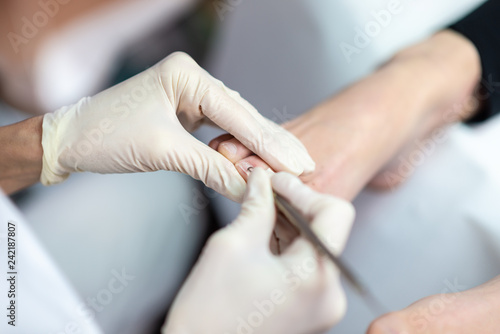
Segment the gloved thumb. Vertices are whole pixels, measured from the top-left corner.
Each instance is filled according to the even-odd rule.
[[[234,232],[245,236],[244,240],[254,244],[264,244],[268,250],[269,240],[275,225],[276,214],[273,195],[272,191],[270,175],[261,168],[255,168],[250,174],[240,214],[232,224]]]

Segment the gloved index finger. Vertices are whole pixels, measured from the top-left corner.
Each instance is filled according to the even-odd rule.
[[[222,86],[212,83],[200,103],[203,114],[216,124],[234,136],[245,146],[258,155],[276,170],[289,172],[297,175],[314,170],[314,163],[301,142],[289,132],[264,117],[237,93],[220,84]]]

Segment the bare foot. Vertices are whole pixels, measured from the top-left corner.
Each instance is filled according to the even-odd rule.
[[[500,278],[498,277],[487,283],[467,291],[430,296],[420,300],[403,310],[387,314],[375,320],[368,329],[367,334],[477,334],[495,334],[500,333],[500,319],[498,315],[500,310]]]

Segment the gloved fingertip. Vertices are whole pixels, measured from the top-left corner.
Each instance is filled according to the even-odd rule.
[[[271,182],[269,174],[261,168],[252,168],[249,177],[246,190],[244,195],[243,202],[243,207],[260,207],[258,208],[267,207],[267,203],[272,203],[273,201]]]
[[[245,192],[244,200],[250,200],[259,196],[264,195],[267,188],[270,188],[270,175],[263,169],[259,167],[252,167],[249,171],[249,175],[246,193]]]
[[[238,203],[242,203],[246,193],[247,185],[242,178],[241,178],[238,174],[239,178],[232,178],[228,183],[224,185],[225,188],[220,190],[219,192],[223,194],[224,196],[233,201]]]
[[[291,188],[294,188],[303,184],[302,183],[296,176],[286,172],[280,172],[275,174],[274,174],[271,179],[272,185],[277,191],[282,192],[287,191]]]
[[[227,198],[237,203],[241,203],[240,204],[243,202],[246,190],[246,187],[244,187],[240,190],[236,191],[232,191],[228,193]]]
[[[281,162],[282,166],[281,171],[284,171],[296,176],[313,172],[315,169],[315,163],[305,149],[296,149],[290,152]]]
[[[308,174],[314,172],[316,165],[316,164],[312,158],[307,154],[306,158],[303,162],[303,170],[302,174]],[[301,175],[300,173],[299,175]]]
[[[265,171],[270,178],[271,178],[276,174],[271,168],[267,168]]]
[[[296,164],[299,169],[300,167],[300,173],[296,174],[297,175],[305,174],[313,172],[315,169],[316,164],[307,151],[307,149],[300,143],[302,147],[301,148],[297,154],[295,154]]]

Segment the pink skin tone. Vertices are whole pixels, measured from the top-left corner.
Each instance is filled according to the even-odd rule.
[[[445,30],[418,44],[401,51],[376,72],[283,126],[298,137],[302,141],[317,164],[316,169],[312,174],[301,176],[303,181],[317,191],[331,194],[351,201],[366,185],[383,190],[392,189],[406,180],[402,177],[387,178],[387,171],[397,175],[398,156],[408,157],[416,147],[415,140],[424,140],[438,129],[443,131],[452,124],[465,120],[480,107],[481,103],[475,96],[481,73],[479,56],[474,46],[462,36],[454,32]],[[391,333],[411,334],[416,333],[452,333],[456,334],[481,333],[500,333],[500,316],[492,317],[492,312],[497,311],[500,305],[500,278],[450,298],[453,302],[445,303],[445,310],[426,322],[425,328],[418,326],[410,315],[419,309],[429,307],[435,297],[427,297],[401,311],[388,314],[374,321],[368,330],[368,334]],[[234,163],[241,175],[246,181],[249,167],[270,168],[265,162],[228,134],[213,139],[209,145]],[[277,252],[288,245],[297,232],[278,222],[271,244]]]
[[[470,333],[485,334],[499,334],[498,312],[500,305],[499,291],[500,287],[500,279],[498,277],[478,287],[463,292],[435,295],[424,298],[400,311],[390,313],[383,316],[372,323],[367,332],[369,334],[443,334],[447,333],[460,334]]]
[[[112,3],[119,3],[119,0],[100,0],[66,1],[58,7],[57,14],[50,18],[47,22],[32,38],[28,38],[29,42],[11,42],[7,35],[12,32],[22,35],[22,30],[25,24],[23,17],[32,18],[34,14],[41,10],[40,1],[36,0],[0,0],[0,35],[4,37],[0,39],[0,97],[3,101],[16,108],[32,114],[40,114],[48,111],[36,104],[36,92],[34,88],[34,74],[31,70],[42,45],[53,33],[58,32],[67,25],[83,17]],[[44,1],[45,4],[51,1]]]
[[[384,171],[392,169],[392,159],[413,149],[414,139],[423,139],[436,128],[445,128],[455,122],[464,120],[472,110],[467,110],[480,76],[480,65],[477,52],[470,42],[454,32],[444,30],[427,41],[399,52],[392,60],[376,72],[283,126],[298,137],[302,141],[317,164],[315,172],[301,178],[316,190],[349,200],[353,199],[368,183],[379,188],[390,188],[405,180],[393,180],[389,184],[385,178],[380,178]],[[246,179],[245,170],[250,166],[268,168],[267,164],[233,138],[224,135],[213,140],[209,145],[234,163],[242,176]],[[466,107],[455,110],[456,103],[463,103]],[[477,104],[472,104],[473,108],[477,108]],[[457,53],[449,51],[456,49]]]

